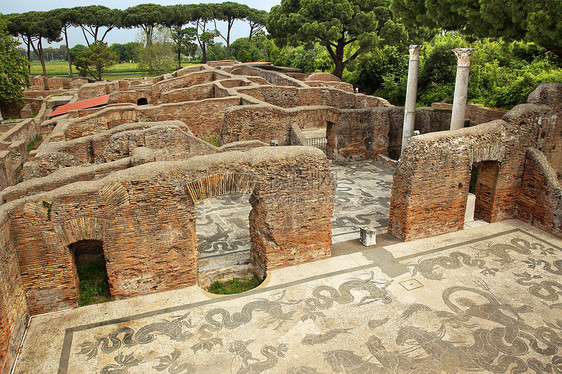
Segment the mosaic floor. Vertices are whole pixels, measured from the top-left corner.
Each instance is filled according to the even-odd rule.
[[[381,228],[388,226],[388,220],[392,182],[392,170],[380,162],[372,161],[365,161],[339,165],[332,165],[332,170],[337,182],[332,233],[333,231],[334,242],[358,238],[359,227],[370,226]],[[245,252],[249,254],[250,242],[248,223],[248,217],[251,207],[248,201],[250,197],[243,195],[223,196],[218,198],[205,200],[197,204],[197,227],[198,249],[200,253],[200,258],[210,258],[226,254]]]
[[[336,373],[357,374],[380,373],[560,373],[562,369],[562,241],[515,219],[431,238],[381,247],[273,271],[262,287],[243,294],[216,298],[192,287],[35,317],[31,322],[16,373],[272,373]]]

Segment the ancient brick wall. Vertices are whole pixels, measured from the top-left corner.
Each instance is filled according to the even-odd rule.
[[[249,87],[236,90],[242,94],[246,94],[264,102],[284,108],[292,108],[300,106],[329,106],[341,109],[353,109],[375,107],[384,105],[386,101],[382,99],[363,95],[346,92],[338,89],[330,88],[279,87],[275,86],[261,86],[257,87]]]
[[[211,82],[214,80],[214,71],[201,71],[199,72],[195,72],[159,82],[152,86],[152,96],[155,102],[159,98],[162,93],[165,92],[176,89],[189,87],[200,84]]]
[[[390,213],[389,232],[396,237],[405,240],[421,238],[462,229],[463,225],[470,172],[474,163],[481,163],[476,187],[475,216],[491,222],[517,217],[518,198],[522,194],[541,195],[547,192],[533,192],[532,188],[539,182],[522,184],[526,152],[529,147],[536,147],[545,121],[558,117],[559,107],[533,104],[523,104],[515,107],[504,116],[502,120],[453,131],[446,131],[413,137],[403,153],[394,176]],[[547,213],[534,210],[546,215],[540,219],[534,216],[532,221],[551,221]]]
[[[544,155],[536,149],[531,148],[527,151],[523,176],[521,194],[518,199],[517,208],[517,218],[518,218],[554,235],[562,238],[562,188],[558,180],[555,172]]]
[[[97,165],[92,165],[86,168],[78,166],[76,167],[69,167],[55,171],[47,176],[43,176],[44,172],[41,163],[37,162],[30,162],[34,163],[33,168],[24,169],[24,181],[14,186],[9,187],[3,190],[0,194],[0,203],[7,202],[49,191],[75,182],[95,180],[100,179],[116,171],[125,169],[130,167],[130,159],[127,158],[116,161]]]
[[[352,159],[360,159],[375,158],[378,153],[386,154],[388,147],[388,135],[390,122],[389,113],[390,108],[376,108],[357,110],[340,110],[325,106],[310,106],[287,109],[270,105],[257,105],[253,106],[242,106],[230,109],[226,115],[225,120],[220,136],[221,144],[226,144],[233,141],[250,140],[259,140],[267,144],[272,140],[277,140],[281,146],[293,144],[292,137],[292,127],[295,125],[302,129],[313,128],[327,128],[332,125],[334,140],[328,151],[330,159],[341,161]]]
[[[550,164],[557,174],[559,181],[562,181],[562,87],[562,83],[548,83],[540,86],[529,95],[528,102],[536,105],[549,107],[553,109],[548,115],[541,118],[541,125],[537,149],[543,153]]]
[[[65,126],[62,139],[52,137],[55,140],[70,140],[96,134],[122,124],[143,121],[154,121],[179,120],[187,124],[194,134],[201,136],[206,136],[210,134],[218,134],[222,126],[226,110],[230,107],[240,105],[240,98],[235,97],[211,99],[191,102],[164,104],[156,106],[142,106],[110,107],[85,117],[69,121]]]
[[[387,154],[389,141],[388,136],[390,125],[389,108],[372,108],[374,109],[354,110],[345,110],[341,112],[337,120],[329,130],[327,136],[330,137],[330,132],[334,131],[335,135],[334,144],[335,148],[328,146],[327,152],[331,155],[331,159],[338,161],[345,161],[351,159],[374,159],[378,153]]]
[[[479,124],[492,121],[497,119],[501,119],[507,111],[505,110],[492,109],[483,107],[473,104],[467,104],[466,108],[465,117],[474,123]],[[452,104],[444,103],[432,103],[431,106],[432,108],[443,109],[450,111],[452,110]]]
[[[2,213],[0,215],[0,374],[9,373],[13,363],[17,355],[20,343],[25,331],[28,316],[29,316],[25,294],[21,278],[17,255],[12,236],[10,225],[6,214]]]
[[[256,180],[253,189],[252,202],[255,212],[251,214],[252,256],[257,271],[262,272],[273,268],[330,256],[331,249],[331,224],[335,184],[325,156],[318,150],[306,147],[262,147],[245,152],[229,152],[177,162],[151,163],[117,172],[98,181],[76,183],[39,195],[35,195],[3,205],[0,210],[9,212],[15,247],[19,255],[19,264],[30,310],[33,314],[75,306],[78,293],[75,267],[68,245],[80,240],[91,239],[102,240],[111,292],[116,298],[127,297],[192,285],[196,283],[197,267],[194,194],[200,197],[213,188],[206,188],[198,190],[188,189],[189,183],[203,179],[214,181],[225,175],[249,175]],[[221,191],[223,184],[214,184],[214,191]]]
[[[270,84],[278,86],[285,86],[306,87],[306,85],[298,80],[290,77],[284,74],[279,73],[274,71],[270,71],[246,65],[237,65],[231,69],[231,74],[237,75],[256,76],[260,77],[264,79]]]
[[[440,131],[445,131],[450,129],[451,111],[446,109],[426,108],[416,108],[416,113],[414,129],[420,131],[420,134],[423,134]],[[404,113],[404,107],[395,107],[389,112],[390,120],[389,140],[388,153],[390,157],[397,160],[400,156],[401,149]]]
[[[165,92],[162,93],[160,100],[163,103],[173,103],[189,101],[202,100],[206,99],[215,98],[215,83],[205,83],[203,84],[197,85],[190,87],[184,88],[180,88]]]
[[[128,90],[130,85],[128,80],[120,80],[119,81],[107,82],[100,82],[84,84],[78,89],[77,94],[78,100],[82,100],[92,98],[109,94],[119,91],[124,91]]]
[[[187,159],[195,155],[200,155],[216,153],[218,149],[212,145],[194,136],[186,125],[180,121],[162,121],[160,122],[142,122],[120,125],[100,134],[88,136],[64,142],[55,142],[44,144],[36,154],[33,160],[25,163],[23,174],[25,180],[46,176],[59,169],[74,166],[105,163],[129,157],[135,148],[144,147],[151,149],[152,153],[152,161],[167,161]]]

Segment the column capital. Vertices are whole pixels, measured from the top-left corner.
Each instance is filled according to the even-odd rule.
[[[470,61],[472,54],[478,49],[470,48],[457,48],[452,50],[456,55],[458,59],[458,66],[466,66],[466,67],[470,66]]]
[[[419,56],[421,48],[421,45],[411,45],[410,44],[409,49],[410,60],[419,60]]]

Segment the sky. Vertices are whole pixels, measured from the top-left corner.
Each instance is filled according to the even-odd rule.
[[[210,3],[219,3],[223,1],[211,0],[179,1],[167,0],[153,0],[141,1],[123,0],[113,1],[105,0],[97,2],[78,0],[0,0],[0,13],[4,14],[15,13],[24,13],[30,11],[45,11],[58,8],[70,8],[78,6],[97,5],[102,5],[111,8],[125,9],[137,5],[147,3],[153,3],[163,5]],[[104,41],[110,45],[114,43],[125,43],[133,41],[137,41],[138,29],[115,29],[110,31]],[[253,8],[269,11],[274,6],[280,4],[281,0],[230,0],[241,4],[245,4]],[[247,37],[249,33],[249,26],[247,22],[240,21],[236,21],[233,27],[231,38],[231,42],[242,37]],[[69,43],[71,47],[77,44],[86,44],[84,37],[80,29],[73,28],[69,33]],[[224,23],[218,21],[217,25],[220,32],[226,33],[226,27]],[[51,44],[48,46],[57,47],[65,42]],[[217,37],[216,42],[223,41]]]

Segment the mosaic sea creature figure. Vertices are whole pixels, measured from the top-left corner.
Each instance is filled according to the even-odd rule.
[[[349,334],[352,328],[341,328],[339,329],[333,329],[323,334],[306,334],[302,341],[303,344],[310,345],[321,344],[326,342],[334,338],[340,334]]]
[[[379,365],[363,360],[364,359],[352,351],[346,350],[333,350],[324,353],[325,360],[331,367],[334,372],[344,372],[348,374],[377,374],[392,373],[389,370]]]
[[[174,349],[174,351],[169,355],[162,356],[158,357],[159,361],[160,361],[159,365],[152,367],[160,372],[167,370],[169,374],[189,373],[194,372],[195,368],[193,364],[186,362],[180,364],[179,359],[182,353],[178,349]]]
[[[242,353],[243,365],[237,372],[239,374],[259,374],[276,366],[280,358],[284,357],[288,349],[285,344],[281,344],[276,348],[269,345],[262,347],[260,351],[261,355],[265,357],[265,360],[258,360],[252,357],[251,352],[249,358],[247,352],[243,349],[239,350],[235,353],[239,354]],[[244,348],[250,343],[243,342]],[[248,363],[250,360],[257,361],[250,364]]]
[[[283,306],[290,303],[277,300],[260,299],[255,301],[250,302],[243,306],[241,311],[231,314],[228,310],[221,308],[216,308],[207,312],[205,316],[206,324],[200,327],[200,331],[203,335],[207,335],[210,332],[218,331],[223,328],[232,329],[236,328],[245,324],[252,320],[253,312],[260,311],[267,313],[273,320],[283,322],[291,319],[295,311],[284,312]],[[221,317],[220,321],[215,319],[217,315]]]
[[[79,354],[83,354],[86,355],[88,360],[94,357],[98,354],[98,348],[102,353],[107,354],[114,352],[123,346],[131,346],[136,344],[133,338],[134,330],[128,327],[122,327],[113,331],[107,338],[105,337],[100,338],[94,343],[86,341],[79,346],[80,350]],[[122,334],[124,335],[122,340],[118,337]]]
[[[337,290],[333,287],[325,285],[315,287],[312,293],[313,297],[306,300],[305,304],[311,308],[326,309],[331,307],[335,301],[339,304],[347,304],[354,301],[354,297],[351,292],[353,289],[368,292],[368,296],[364,296],[357,305],[364,305],[376,301],[380,301],[386,304],[391,303],[392,299],[386,288],[391,284],[392,280],[388,281],[379,281],[373,280],[374,275],[373,272],[368,280],[355,279],[345,282],[339,286]]]
[[[118,356],[114,357],[115,364],[109,364],[103,367],[100,374],[127,374],[129,368],[136,366],[142,362],[142,360],[136,359],[134,358],[133,354],[125,355],[121,352]]]
[[[190,320],[185,322],[188,314],[182,316],[174,318],[170,321],[164,320],[146,325],[140,328],[135,335],[136,342],[140,344],[147,344],[153,342],[157,335],[164,335],[175,341],[185,341],[194,335],[189,331],[184,331],[185,327],[189,328],[193,327]]]

